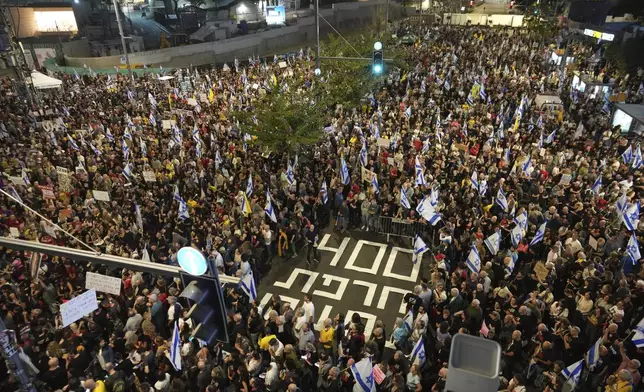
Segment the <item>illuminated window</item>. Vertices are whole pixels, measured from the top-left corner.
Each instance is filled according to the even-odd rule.
[[[34,11],[34,14],[36,23],[37,31],[42,32],[77,32],[78,30],[73,10],[67,11]]]

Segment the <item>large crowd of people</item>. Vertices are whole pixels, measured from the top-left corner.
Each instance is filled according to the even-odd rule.
[[[305,294],[301,308],[293,309],[276,295],[263,310],[241,286],[224,288],[230,342],[210,345],[191,337],[195,324],[183,299],[181,281],[125,269],[116,269],[44,255],[38,271],[31,269],[28,253],[4,248],[0,255],[0,314],[6,328],[15,332],[24,365],[39,391],[149,392],[154,391],[445,391],[452,336],[469,333],[501,344],[500,390],[519,392],[529,389],[627,392],[642,389],[640,366],[644,353],[644,281],[639,252],[639,202],[642,183],[640,136],[610,126],[611,102],[570,89],[573,72],[550,63],[551,44],[525,30],[471,26],[431,26],[419,20],[405,20],[398,25],[399,34],[416,34],[417,43],[400,47],[409,68],[388,70],[379,89],[353,108],[330,110],[324,134],[316,144],[302,147],[295,158],[281,151],[266,152],[250,130],[238,129],[232,110],[250,111],[263,94],[280,94],[278,84],[288,82],[291,89],[314,88],[314,63],[302,55],[289,60],[286,71],[270,58],[232,67],[194,71],[175,85],[151,75],[137,76],[134,89],[125,77],[62,75],[63,91],[42,96],[40,107],[30,107],[23,98],[12,94],[12,80],[2,80],[0,100],[1,187],[10,197],[0,196],[0,227],[6,236],[84,249],[176,266],[176,253],[186,245],[202,250],[220,274],[260,280],[272,266],[298,257],[314,264],[324,257],[315,249],[321,231],[381,231],[379,216],[419,223],[418,237],[427,245],[423,259],[423,278],[407,297],[409,312],[405,319],[379,320],[369,337],[358,314],[347,321],[341,313],[316,325],[314,297]],[[643,103],[644,69],[624,76],[601,59],[597,43],[571,40],[567,51],[576,58],[575,67],[592,79],[608,82],[631,103]],[[59,306],[84,291],[88,271],[122,278],[121,296],[99,293],[99,309],[63,329]],[[21,390],[19,379],[12,370],[0,379],[0,392]],[[175,324],[179,330],[181,370],[169,356]],[[535,97],[545,93],[562,97],[563,106],[537,107]],[[188,78],[208,99],[183,90]],[[367,360],[374,375],[356,372]],[[376,175],[363,182],[361,166]]]

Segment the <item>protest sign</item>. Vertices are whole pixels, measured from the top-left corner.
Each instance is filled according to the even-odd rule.
[[[90,272],[87,272],[86,277],[86,283],[85,288],[89,290],[89,289],[93,289],[97,291],[116,295],[120,295],[121,289],[121,279],[117,277],[113,277]]]
[[[60,305],[60,311],[63,323],[62,328],[66,327],[71,324],[97,309],[98,307],[96,296],[96,291],[92,289],[85,292]]]
[[[96,190],[94,190],[92,191],[94,199],[101,201],[109,202],[110,200],[110,196],[108,192],[104,191]]]

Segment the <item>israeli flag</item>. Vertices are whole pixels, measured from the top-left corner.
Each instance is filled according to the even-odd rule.
[[[107,128],[106,131],[106,136],[109,141],[113,143],[115,142],[115,139],[112,134],[109,128]]]
[[[555,136],[557,129],[555,129],[548,135],[545,141],[546,143],[550,144],[554,142]]]
[[[479,189],[478,174],[476,170],[472,173],[470,179],[473,187],[478,190]]]
[[[367,155],[367,147],[365,142],[363,140],[362,146],[359,157],[361,165],[364,167],[366,167],[368,162]]]
[[[467,100],[467,104],[470,106],[474,106],[474,100],[472,96],[471,91],[468,95]]]
[[[322,195],[322,200],[323,204],[327,204],[328,202],[328,192],[327,187],[326,180],[324,179],[322,184],[320,192]],[[377,186],[377,181],[376,184]]]
[[[133,173],[131,169],[130,164],[128,161],[123,169],[122,173],[126,178],[129,182],[130,181],[134,178]]]
[[[624,223],[629,231],[634,231],[637,229],[639,222],[640,206],[639,201],[637,203],[633,204],[629,207],[627,209],[623,215],[622,213],[622,219]]]
[[[134,203],[135,208],[135,212],[137,225],[139,228],[139,229],[143,230],[143,221],[141,211],[139,206],[138,203]]]
[[[416,344],[411,354],[410,362],[412,365],[415,364],[422,367],[426,361],[426,356],[424,344],[424,339],[421,337]]]
[[[525,210],[522,214],[516,217],[515,217],[513,221],[524,230],[527,230],[528,224],[528,218],[527,213]]]
[[[530,176],[531,168],[531,156],[529,155],[527,160],[526,161],[523,165],[522,170],[525,175],[529,177]]]
[[[277,218],[274,210],[272,205],[270,193],[267,189],[266,198],[266,205],[264,210],[269,219],[275,223],[277,223]]]
[[[373,129],[373,135],[376,140],[380,138],[379,129],[378,125],[376,124],[374,124]]]
[[[30,186],[31,184],[29,177],[25,168],[23,167],[21,170],[21,176],[23,183],[24,181],[25,186]]]
[[[127,92],[127,96],[129,100],[136,100],[135,95],[132,91],[128,89]]]
[[[128,126],[127,128],[126,126],[123,137],[129,139],[131,141],[133,140]]]
[[[630,238],[626,248],[627,255],[630,257],[634,265],[641,259],[641,256],[638,243],[635,234],[633,234]]]
[[[195,146],[195,149],[196,155],[198,158],[202,158],[202,143],[199,141],[198,140]]]
[[[173,190],[173,200],[178,201],[176,202],[181,202],[183,199],[180,194],[179,191],[178,187],[175,183]]]
[[[544,126],[543,121],[542,115],[540,115],[538,119],[536,124],[539,128],[543,129]]]
[[[500,235],[498,231],[497,231],[484,240],[484,242],[492,254],[495,255],[497,254],[500,248]]]
[[[516,265],[516,261],[518,260],[518,254],[514,253],[513,253],[510,258],[510,262],[508,264],[504,269],[505,275],[506,280],[508,278],[507,277],[511,276]]]
[[[156,119],[153,113],[150,113],[149,117],[149,121],[152,126],[156,126],[157,125],[156,120]]]
[[[78,151],[80,150],[76,142],[67,134],[67,135],[69,142],[70,146],[75,150]]]
[[[192,137],[195,142],[200,142],[199,131],[198,127],[195,126],[192,133]],[[244,140],[246,140],[246,137],[244,137]],[[247,134],[243,135],[246,136]]]
[[[510,148],[506,148],[503,159],[506,164],[509,164],[510,162]]]
[[[244,293],[248,296],[251,302],[255,302],[257,298],[257,293],[255,281],[253,276],[252,269],[239,281],[239,286]]]
[[[122,139],[122,151],[124,156],[124,160],[127,161],[129,160],[129,154],[130,154],[128,145],[127,144],[125,141],[125,139]]]
[[[486,180],[482,180],[479,185],[479,193],[482,197],[483,196],[486,194],[488,186],[487,187],[487,182]]]
[[[253,183],[252,174],[250,174],[247,182],[246,193],[247,197],[251,197],[252,194],[254,189]]]
[[[14,185],[10,185],[8,188],[8,193],[16,200],[20,203],[22,204],[23,202],[21,198],[16,190],[13,186]]]
[[[522,228],[518,225],[516,225],[511,232],[511,238],[513,246],[516,248],[518,247],[523,237],[523,232]]]
[[[415,161],[416,181],[416,185],[426,185],[426,179],[425,181],[423,170],[417,155]]]
[[[402,321],[404,326],[408,331],[410,335],[413,330],[414,321],[413,308],[410,308],[410,309],[404,317]]]
[[[218,149],[215,154],[215,163],[217,167],[221,164],[223,163],[220,153]]]
[[[481,87],[479,92],[480,98],[483,100],[481,101],[486,101],[487,97],[487,94],[485,90],[484,84],[481,84]]]
[[[430,148],[430,144],[429,135],[426,140],[423,143],[423,145],[422,154],[426,154],[429,150]]]
[[[625,193],[623,193],[621,197],[617,200],[616,204],[616,208],[617,210],[620,214],[624,214],[626,211],[628,207],[628,201],[627,197]]]
[[[539,228],[535,234],[534,238],[532,240],[529,245],[530,247],[542,241],[544,237],[547,223],[547,221],[545,221]]]
[[[52,131],[50,134],[51,141],[53,145],[57,147],[58,146],[56,137],[54,133]]]
[[[644,317],[637,325],[634,329],[634,335],[631,340],[634,345],[639,348],[644,347]]]
[[[467,122],[467,120],[465,120],[463,125],[462,128],[462,132],[465,137],[469,136],[468,135]]]
[[[173,127],[173,140],[177,145],[181,146],[182,142],[182,133],[176,125],[174,126]]]
[[[596,180],[592,186],[591,190],[593,191],[595,195],[599,195],[600,188],[602,187],[602,176],[600,175]]]
[[[476,247],[473,243],[471,246],[471,250],[467,258],[466,263],[468,267],[472,272],[476,272],[477,274],[480,270],[481,262],[480,256]],[[487,245],[487,241],[486,239],[486,243]]]
[[[142,154],[142,155],[146,156],[147,154],[147,146],[145,142],[141,137],[140,140],[140,147]]]
[[[427,246],[420,236],[417,234],[415,237],[414,247],[412,260],[414,265],[415,264],[420,260],[422,259],[422,254],[429,249],[428,248]]]
[[[407,108],[404,113],[405,113],[405,114],[408,118],[411,117],[412,113],[411,106],[407,107]]]
[[[180,353],[181,349],[180,332],[179,334],[178,322],[175,323],[172,335],[171,342],[168,352],[168,358],[175,369],[175,370],[180,371],[182,370],[181,359],[181,355]]]
[[[286,174],[286,178],[289,185],[293,185],[295,182],[294,174],[293,171],[293,167],[291,163],[291,161],[289,161]]]
[[[95,154],[95,155],[99,156],[101,155],[101,151],[96,148],[92,143],[89,143],[89,145],[92,150]]]
[[[497,193],[495,203],[500,206],[503,210],[503,211],[507,211],[508,209],[508,202],[506,197],[503,191],[502,187],[500,187]]]
[[[151,93],[148,93],[148,99],[150,103],[153,107],[155,107],[157,106],[157,102],[155,98],[153,97]]]
[[[565,377],[566,383],[570,384],[573,391],[579,382],[582,371],[583,365],[583,359],[579,360],[566,368],[562,370],[561,374]]]
[[[540,136],[538,142],[538,147],[539,149],[543,148],[543,131],[541,131]]]
[[[499,140],[503,139],[504,137],[504,124],[502,121],[501,123],[498,130],[498,136]]]
[[[182,197],[179,202],[178,215],[180,219],[184,220],[190,218],[190,217],[186,202],[185,202]]]
[[[643,161],[642,159],[642,155],[639,143],[638,145],[633,156],[632,167],[634,169],[639,169],[642,165]]]
[[[345,160],[342,156],[341,161],[341,177],[342,183],[347,186],[350,182],[350,177],[347,165]]]
[[[375,384],[373,376],[373,367],[371,357],[367,357],[355,363],[350,367],[354,378],[356,381],[356,390],[362,392],[376,392]]]
[[[629,146],[622,154],[622,158],[625,164],[628,165],[630,164],[633,158],[633,154],[632,147],[630,144]]]
[[[439,191],[438,187],[434,187],[436,188],[433,188],[430,194],[429,200],[429,204],[433,207],[436,207],[438,203],[439,199]]]
[[[588,366],[590,370],[593,370],[599,361],[600,357],[600,349],[602,345],[602,342],[603,338],[599,338],[596,342],[589,350],[587,353],[587,356],[586,361]]]
[[[374,174],[372,177],[371,182],[372,187],[375,194],[379,194],[379,186],[377,178],[377,175]]]
[[[534,128],[535,127],[533,122],[531,118],[530,121],[528,125],[528,129],[527,127],[528,132],[532,132],[532,131]]]
[[[406,196],[405,192],[403,188],[401,188],[400,197],[400,202],[403,207],[407,209],[411,209],[410,203],[409,202]]]

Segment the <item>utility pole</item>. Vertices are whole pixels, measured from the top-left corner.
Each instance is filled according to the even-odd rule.
[[[319,0],[315,0],[314,7],[315,16],[316,40],[317,40],[316,47],[316,69],[320,69],[320,34],[319,11]]]
[[[31,79],[31,73],[27,63],[24,51],[19,43],[17,35],[18,33],[13,24],[13,20],[8,5],[5,1],[0,1],[0,21],[4,27],[5,31],[8,33],[11,49],[3,55],[9,66],[13,67],[16,74],[18,90],[17,93],[25,97],[30,105],[34,106],[36,102],[35,100],[37,95],[33,89],[33,85]]]
[[[388,30],[389,12],[389,0],[386,0],[386,4],[385,21],[385,28],[384,37],[383,41],[385,42],[386,45],[388,38]]]
[[[119,6],[117,0],[113,0],[113,5],[114,5],[119,33],[121,38],[122,48],[126,61],[128,72],[128,76],[130,80],[130,84],[134,87],[134,81],[133,77],[127,49],[126,40],[123,29],[120,16],[120,11]]]

